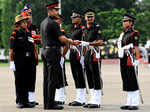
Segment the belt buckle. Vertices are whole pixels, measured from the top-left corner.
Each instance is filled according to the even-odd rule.
[[[47,46],[45,48],[47,49],[51,47]]]
[[[26,56],[29,57],[30,56],[29,52],[26,52]]]

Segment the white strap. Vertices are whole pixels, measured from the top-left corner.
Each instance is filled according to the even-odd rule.
[[[75,50],[79,53],[79,57],[80,56],[80,52],[78,48],[76,46],[72,45],[71,44],[71,48]]]
[[[125,49],[128,49],[133,48],[133,44],[132,43],[127,45],[121,48]]]
[[[118,48],[121,48],[121,43],[124,33],[123,31],[120,35],[120,38],[119,36],[117,44]]]
[[[100,48],[97,52],[96,50],[93,46],[89,46],[89,49],[94,50],[94,51],[96,54],[96,58],[99,59],[100,57]]]

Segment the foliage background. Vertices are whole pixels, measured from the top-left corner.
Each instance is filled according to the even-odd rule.
[[[118,38],[119,35],[123,28],[122,27],[122,22],[121,22],[123,14],[128,13],[131,15],[135,16],[137,18],[135,28],[140,31],[141,36],[140,38],[140,42],[145,43],[146,41],[150,36],[150,30],[149,32],[150,26],[150,0],[143,0],[140,2],[137,0],[86,0],[61,0],[62,2],[62,13],[65,18],[65,23],[64,21],[63,28],[68,31],[68,27],[71,26],[71,21],[70,17],[72,12],[72,10],[77,10],[81,12],[83,14],[86,8],[91,8],[95,10],[97,15],[96,18],[96,22],[102,25],[103,33],[105,40]],[[44,6],[49,3],[55,2],[57,0],[0,0],[0,48],[3,48],[8,49],[9,46],[8,39],[12,31],[13,25],[15,21],[15,16],[20,13],[20,11],[24,6],[25,3],[30,3],[32,7],[33,15],[33,23],[37,25],[39,28],[41,21],[48,15]]]

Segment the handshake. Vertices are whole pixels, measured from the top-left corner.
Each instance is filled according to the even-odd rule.
[[[85,46],[89,46],[89,42],[81,41],[80,42],[82,43],[78,44],[83,47]]]
[[[89,42],[82,41],[76,40],[67,39],[72,41],[71,44],[74,45],[78,45],[84,47],[85,46],[89,46]]]

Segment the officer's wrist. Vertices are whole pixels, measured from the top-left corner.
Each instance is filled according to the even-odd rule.
[[[68,43],[71,44],[73,44],[73,40],[72,39],[68,39]]]
[[[61,57],[62,58],[64,58],[63,54]]]

